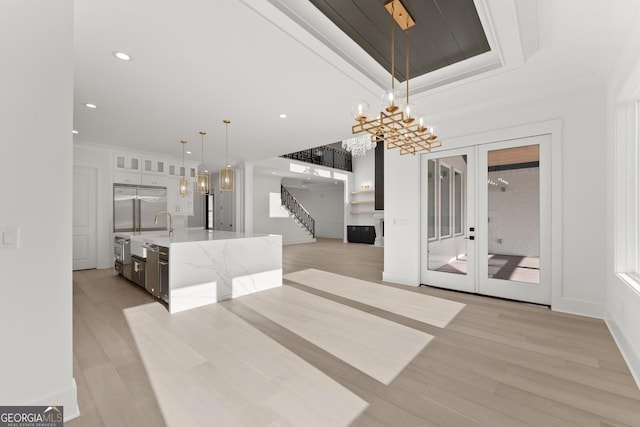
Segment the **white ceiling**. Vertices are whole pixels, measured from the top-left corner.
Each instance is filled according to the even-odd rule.
[[[73,137],[77,143],[105,144],[181,157],[180,139],[187,139],[192,159],[200,160],[200,130],[205,130],[205,166],[214,170],[224,165],[224,119],[229,119],[229,159],[232,165],[244,160],[259,160],[348,138],[351,127],[350,106],[359,99],[367,99],[374,108],[385,88],[379,83],[390,75],[351,43],[336,27],[323,20],[323,15],[298,0],[160,0],[75,0],[75,70],[74,127],[79,133]],[[484,66],[486,73],[478,75],[465,69],[452,68],[414,82],[418,107],[428,105],[443,112],[455,109],[460,100],[448,94],[465,95],[465,102],[481,102],[486,96],[478,82],[490,79],[504,81],[506,92],[592,73],[606,79],[640,3],[636,0],[475,0],[483,22],[487,24],[495,61],[496,55],[502,66]],[[118,61],[111,53],[124,50],[134,58],[129,62]],[[99,107],[92,111],[83,104],[92,102]]]

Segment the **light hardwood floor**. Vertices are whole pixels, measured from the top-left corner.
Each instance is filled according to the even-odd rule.
[[[264,306],[268,300],[277,305],[277,299],[237,299],[170,316],[146,292],[114,274],[111,269],[74,272],[74,373],[78,386],[81,417],[66,424],[70,426],[130,426],[195,425],[288,425],[279,417],[278,411],[292,413],[289,425],[311,425],[324,407],[337,412],[313,425],[339,425],[347,419],[357,426],[640,426],[640,393],[603,321],[555,312],[542,307],[435,289],[381,284],[382,248],[320,238],[317,243],[287,246],[283,248],[284,274],[312,268],[377,283],[418,295],[429,295],[466,304],[444,328],[395,313],[390,305],[371,305],[285,279],[285,294],[303,296],[321,310],[340,306],[340,315],[366,319],[369,315],[433,337],[387,385],[357,368],[362,361],[344,360],[331,348],[297,334],[295,328],[273,316],[281,307]],[[246,399],[263,399],[268,405],[268,411],[242,400],[238,387],[250,381],[259,381],[247,393]],[[204,406],[212,423],[204,424],[197,418],[181,418],[175,414],[190,414]],[[233,366],[247,360],[262,370],[262,374]],[[215,334],[229,339],[229,345],[221,345]],[[288,372],[272,373],[283,362]],[[165,351],[176,363],[161,357]],[[179,407],[178,400],[187,401],[187,406]],[[335,395],[344,405],[336,407]]]

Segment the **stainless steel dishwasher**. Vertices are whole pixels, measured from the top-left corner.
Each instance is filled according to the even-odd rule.
[[[132,255],[132,264],[131,279],[137,284],[143,288],[145,288],[146,276],[146,260],[136,255]]]
[[[147,250],[146,267],[146,282],[145,287],[147,291],[156,297],[160,297],[160,261],[159,257],[160,247],[155,244],[146,244],[145,246]]]

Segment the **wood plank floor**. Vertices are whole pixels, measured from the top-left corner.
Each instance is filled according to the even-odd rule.
[[[347,244],[331,239],[318,239],[317,243],[287,246],[283,248],[284,274],[313,268],[397,288],[409,293],[436,296],[465,304],[463,310],[444,328],[287,280],[285,286],[419,331],[434,337],[388,385],[383,383],[261,314],[240,298],[171,317],[161,311],[150,312],[154,322],[139,314],[141,330],[132,327],[131,313],[147,310],[153,298],[136,286],[114,275],[111,269],[74,272],[74,375],[77,381],[81,417],[66,423],[70,426],[125,426],[208,425],[162,415],[179,413],[178,399],[185,399],[191,407],[206,407],[213,425],[311,425],[312,417],[305,418],[306,404],[327,401],[327,411],[331,411],[330,395],[337,387],[354,402],[366,402],[364,409],[357,407],[359,415],[349,424],[362,426],[640,426],[640,393],[603,321],[551,311],[542,307],[435,289],[381,284],[383,249],[367,245]],[[199,324],[216,317],[218,311],[230,326],[240,322],[246,335],[234,341],[247,354],[237,353],[235,359],[249,358],[261,347],[270,349],[268,355],[280,355],[301,378],[317,378],[319,390],[284,399],[285,394],[271,397],[269,415],[256,418],[256,407],[245,401],[246,415],[236,413],[233,424],[214,398],[226,397],[237,408],[244,404],[214,363],[217,352],[206,353],[211,346]],[[149,349],[161,348],[164,343],[178,349],[185,373],[171,378],[176,390],[157,387],[168,365],[149,365]],[[153,335],[155,321],[161,329],[162,342],[141,341],[139,330]],[[278,421],[278,412],[294,411],[301,423]],[[341,425],[339,417],[313,425]],[[205,375],[193,375],[193,366],[206,368]],[[226,358],[227,368],[233,372],[234,358]],[[263,394],[267,384],[250,394]],[[174,394],[175,405],[165,397]],[[342,407],[345,414],[354,408]]]

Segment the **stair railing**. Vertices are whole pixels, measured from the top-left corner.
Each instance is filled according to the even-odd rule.
[[[348,171],[352,172],[352,157],[351,153],[344,150],[340,150],[326,146],[317,147],[283,155],[279,157],[287,158],[313,164],[328,166],[329,167]]]
[[[301,204],[297,200],[285,187],[281,185],[281,201],[282,205],[292,212],[296,219],[315,237],[315,220]]]

